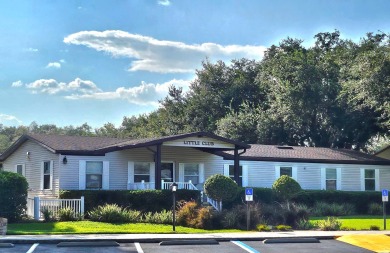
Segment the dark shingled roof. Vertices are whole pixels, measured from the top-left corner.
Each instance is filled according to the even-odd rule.
[[[344,149],[322,148],[313,147],[291,146],[261,145],[259,144],[251,144],[251,148],[246,150],[246,152],[240,156],[240,160],[267,161],[277,161],[296,162],[333,163],[356,164],[367,164],[390,165],[390,160],[385,159],[371,155],[356,151]],[[233,152],[227,151],[228,152],[218,152],[227,159],[233,159]]]

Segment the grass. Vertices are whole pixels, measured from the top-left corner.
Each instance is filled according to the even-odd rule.
[[[378,226],[382,231],[384,228],[384,221],[382,216],[345,216],[343,217],[338,217],[338,218],[342,223],[342,228],[345,227],[350,229],[363,230],[369,230],[372,225]],[[328,217],[311,217],[309,221],[313,224],[320,220],[326,219]],[[386,226],[388,230],[390,227],[390,222],[388,218],[386,221]]]
[[[116,224],[99,222],[85,221],[77,221],[73,222],[50,222],[46,223],[42,222],[32,223],[14,223],[8,224],[7,235],[24,235],[53,234],[130,234],[141,233],[139,234],[154,233],[174,233],[172,230],[172,225],[163,225],[143,223],[130,223]],[[231,229],[219,230],[208,230],[189,228],[180,226],[176,226],[176,233],[207,233],[240,232],[240,230]]]

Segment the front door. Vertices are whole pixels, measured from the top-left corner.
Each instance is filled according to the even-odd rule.
[[[163,182],[173,182],[174,174],[174,164],[172,163],[166,163],[162,162],[161,167],[161,179],[165,181]]]

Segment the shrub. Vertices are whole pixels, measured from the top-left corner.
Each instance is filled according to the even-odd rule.
[[[287,225],[277,225],[276,228],[277,230],[282,231],[288,231],[292,229],[292,227]]]
[[[343,216],[350,215],[354,213],[355,213],[355,209],[353,205],[349,203],[340,204],[334,203],[316,202],[314,207],[313,207],[311,211],[311,215],[316,216]]]
[[[229,210],[224,212],[222,220],[222,223],[225,228],[232,228],[243,229],[241,230],[247,229],[247,209],[246,205],[238,205]],[[256,229],[256,224],[264,223],[264,220],[262,214],[262,208],[260,204],[256,203],[250,205],[250,225],[249,229]]]
[[[214,212],[212,208],[213,207],[202,207],[197,211],[196,223],[195,227],[197,228],[208,229],[212,229],[214,228],[213,219]]]
[[[208,229],[221,228],[220,215],[214,211],[211,207],[200,207],[196,202],[192,201],[183,203],[177,212],[177,222],[179,225],[191,227],[196,228]]]
[[[383,212],[382,208],[383,209],[382,205],[381,205],[377,203],[370,203],[368,206],[368,214],[373,215],[381,215]]]
[[[89,216],[92,221],[111,222],[111,223],[130,222],[139,222],[141,219],[141,212],[139,211],[131,210],[127,210],[122,208],[115,204],[107,204],[103,206],[99,206],[93,210],[88,213]]]
[[[343,226],[339,229],[341,230],[346,231],[356,231],[356,228]]]
[[[272,186],[272,188],[277,195],[282,199],[287,202],[287,208],[290,209],[289,203],[292,198],[296,195],[302,190],[301,187],[297,181],[296,181],[292,178],[286,175],[283,175],[275,181]]]
[[[0,171],[0,217],[7,218],[9,222],[20,220],[25,216],[25,213],[27,201],[27,194],[28,184],[25,177],[24,177],[19,174],[12,172]]]
[[[302,219],[298,221],[296,225],[296,228],[302,230],[311,230],[315,228],[317,226],[313,224],[308,220],[304,219]]]
[[[173,220],[173,218],[172,211],[162,210],[164,211],[158,212],[149,212],[144,214],[143,222],[157,224],[172,224]]]
[[[340,230],[341,226],[342,226],[342,222],[337,219],[338,218],[333,217],[329,217],[325,220],[319,221],[317,222],[317,226],[320,230],[325,231],[335,231]]]
[[[70,199],[79,198],[84,195],[85,199],[85,212],[87,213],[97,207],[106,204],[116,204],[125,207],[144,212],[159,212],[172,209],[172,192],[168,190],[102,190],[98,191],[92,190],[73,190],[69,191],[60,191],[60,198],[65,199]],[[189,201],[193,200],[198,201],[200,198],[200,192],[198,191],[181,189],[177,191],[177,201],[182,200]]]
[[[376,225],[371,225],[369,229],[372,230],[380,230],[380,227]]]
[[[47,207],[43,207],[42,209],[41,207],[41,212],[43,216],[45,222],[50,222],[55,220],[54,215],[53,217],[53,212],[48,209]]]
[[[272,230],[271,229],[268,225],[262,224],[258,224],[256,227],[258,231],[264,232],[268,232]]]
[[[189,202],[185,202],[177,212],[177,216],[176,214],[177,220],[177,224],[180,225],[184,226],[195,227],[196,223],[197,211],[198,205],[195,201],[191,201]]]
[[[205,193],[211,198],[218,201],[231,201],[235,199],[237,195],[238,191],[238,188],[237,183],[234,182],[230,177],[224,176],[220,174],[217,174],[210,177],[205,181],[204,188]]]
[[[68,207],[67,208],[63,208],[59,210],[58,211],[58,217],[59,221],[72,221],[79,220],[79,217],[76,217],[73,209],[72,209]]]

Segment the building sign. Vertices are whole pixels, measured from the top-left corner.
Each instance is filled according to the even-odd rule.
[[[188,140],[184,140],[183,143],[184,145],[193,146],[214,146],[214,142],[210,141],[196,141]]]

